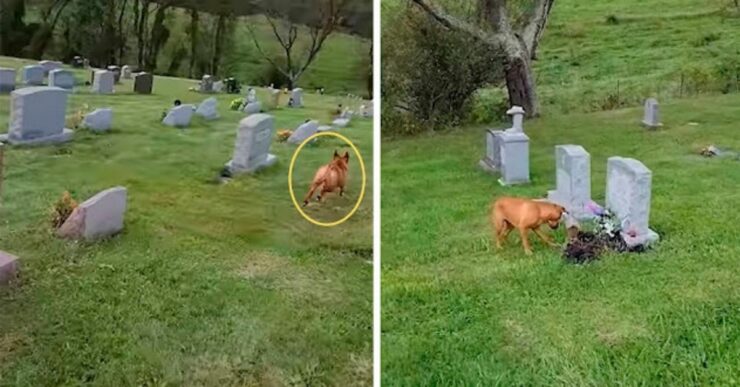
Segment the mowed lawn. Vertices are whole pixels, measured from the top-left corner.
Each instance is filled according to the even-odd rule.
[[[476,165],[484,152],[484,128],[469,128],[382,143],[382,383],[388,386],[435,385],[445,386],[496,385],[626,385],[737,385],[740,381],[740,214],[740,160],[703,158],[696,153],[708,144],[740,150],[740,94],[673,101],[661,107],[665,128],[651,133],[640,127],[642,108],[576,115],[550,115],[524,124],[530,139],[531,185],[504,188]],[[533,235],[534,256],[524,256],[518,235],[513,232],[505,249],[498,252],[492,244],[487,217],[489,202],[500,195],[542,197],[555,186],[554,145],[579,143],[591,153],[593,199],[604,204],[606,158],[617,155],[639,159],[653,172],[651,227],[662,236],[655,249],[640,255],[608,255],[593,264],[579,266],[565,263],[560,251],[548,248]],[[556,239],[565,240],[561,229]]]
[[[208,122],[196,116],[189,128],[182,130],[160,125],[161,115],[177,97],[185,103],[197,103],[208,97],[187,90],[196,82],[156,76],[153,96],[132,95],[132,80],[116,86],[117,94],[106,96],[88,94],[89,87],[80,86],[69,100],[68,115],[87,103],[91,109],[111,106],[114,110],[113,130],[99,135],[77,129],[74,141],[64,145],[35,148],[7,147],[0,219],[0,249],[20,256],[22,279],[11,287],[0,289],[0,385],[17,386],[71,385],[370,385],[372,374],[372,181],[357,213],[342,226],[320,229],[302,218],[294,208],[288,190],[288,168],[295,146],[274,142],[271,151],[280,158],[277,166],[253,176],[241,176],[224,185],[213,182],[233,153],[237,124],[244,114],[227,110],[234,95],[218,95],[221,120]],[[123,234],[97,243],[76,243],[57,239],[50,228],[49,208],[68,189],[80,203],[101,190],[118,185],[128,187],[129,200]],[[280,109],[274,112],[277,129],[293,129],[309,117],[328,123],[331,108],[343,101],[339,97],[306,94],[304,109]],[[295,173],[296,196],[302,197],[317,167],[330,161],[334,150],[351,150],[339,140],[325,140],[303,149]],[[356,158],[352,155],[350,184],[345,198],[330,197],[324,205],[311,205],[308,212],[318,217],[337,218],[351,209],[360,194],[361,179]],[[363,154],[368,176],[372,175],[372,120],[359,119],[340,132],[353,141]],[[0,95],[0,127],[8,128],[9,97]],[[21,68],[21,61],[0,57],[0,65]],[[77,71],[78,81],[88,80],[89,71]],[[259,90],[258,96],[267,103],[267,91]]]

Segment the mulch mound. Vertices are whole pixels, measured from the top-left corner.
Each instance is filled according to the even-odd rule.
[[[603,234],[598,234],[590,232],[579,231],[575,238],[572,238],[564,250],[564,257],[569,263],[582,264],[591,262],[599,258],[601,254],[607,251],[613,251],[621,253],[628,252],[641,252],[645,251],[645,246],[635,246],[631,248],[627,246],[620,233],[616,233],[613,237]]]

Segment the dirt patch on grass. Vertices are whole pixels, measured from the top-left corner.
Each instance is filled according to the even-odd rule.
[[[11,332],[0,335],[0,364],[4,363],[15,353],[22,349],[26,345],[29,340],[27,336],[21,333],[17,332]]]

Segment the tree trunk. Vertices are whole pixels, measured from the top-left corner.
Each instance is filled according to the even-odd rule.
[[[211,75],[216,76],[218,75],[219,68],[223,46],[224,33],[226,18],[227,17],[223,15],[219,15],[217,21],[217,25],[214,40],[214,48],[211,66]]]
[[[538,117],[540,114],[540,107],[536,91],[536,85],[530,55],[523,41],[515,37],[511,37],[506,44],[506,52],[507,56],[504,65],[506,82],[509,98],[510,106],[520,106],[525,110],[527,117]]]
[[[189,65],[189,78],[193,78],[195,74],[194,73],[197,57],[198,40],[199,28],[199,12],[195,9],[191,9],[191,24],[190,31],[191,45]]]

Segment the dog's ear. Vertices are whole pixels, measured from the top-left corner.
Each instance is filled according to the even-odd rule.
[[[335,160],[340,158],[339,154],[338,153],[336,149],[334,152],[333,158],[335,159]]]
[[[350,152],[346,151],[343,157],[346,162],[350,161],[349,160],[349,153]]]

